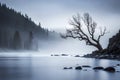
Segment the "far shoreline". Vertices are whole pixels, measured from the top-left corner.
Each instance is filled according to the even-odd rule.
[[[89,54],[81,56],[84,58],[90,58],[102,60],[101,59],[111,60],[115,60],[120,61],[120,57],[119,59],[120,55],[119,57],[115,55],[102,55],[96,56],[98,55],[90,56],[93,54]]]

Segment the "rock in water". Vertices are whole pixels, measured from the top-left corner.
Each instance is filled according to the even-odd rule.
[[[81,66],[83,67],[90,68],[92,66],[86,65]]]
[[[120,66],[120,64],[115,64],[118,66]]]
[[[104,71],[113,72],[115,72],[116,71],[114,67],[108,67],[104,69]]]
[[[92,69],[97,70],[103,70],[105,68],[101,67],[95,67]]]
[[[72,67],[65,67],[62,69],[72,69]]]
[[[75,57],[80,57],[80,55],[75,55]]]
[[[66,67],[62,68],[65,69],[69,69]]]
[[[69,67],[69,69],[72,69],[72,67]]]
[[[80,66],[75,67],[76,70],[81,70],[83,68]]]
[[[66,54],[61,54],[61,56],[69,56]]]

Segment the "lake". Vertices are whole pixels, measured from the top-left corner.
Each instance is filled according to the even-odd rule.
[[[23,57],[19,56],[15,57],[1,57],[0,60],[0,80],[119,80],[120,78],[120,72],[111,73],[100,70],[98,71],[94,71],[92,68],[96,66],[102,66],[104,67],[113,66],[119,63],[120,63],[120,61],[109,60],[101,59],[103,60],[88,58],[84,58],[69,56],[64,57],[58,56],[53,56],[47,55],[49,56],[45,56]],[[81,70],[75,70],[74,67],[78,66],[78,65],[82,66],[83,65],[89,65],[93,67],[91,68],[84,68]],[[73,69],[67,70],[65,70],[62,68],[66,66],[67,67],[73,67]],[[120,69],[119,67],[115,68],[119,71],[120,71]]]

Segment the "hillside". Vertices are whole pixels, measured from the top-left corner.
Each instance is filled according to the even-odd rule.
[[[36,49],[37,47],[37,41],[40,40],[45,40],[51,37],[51,36],[48,35],[52,33],[53,32],[51,32],[46,29],[42,28],[40,24],[38,25],[34,23],[35,22],[30,19],[32,18],[29,18],[26,14],[24,15],[19,12],[18,12],[13,9],[9,8],[4,4],[0,4],[0,48],[16,49]]]
[[[120,55],[120,30],[118,33],[111,38],[109,40],[108,48],[107,49],[107,53],[115,55]]]
[[[105,48],[102,52],[94,51],[93,50],[92,54],[88,54],[83,56],[86,57],[94,58],[105,59],[115,59],[120,60],[120,30],[119,32],[109,39],[109,43],[106,49]]]

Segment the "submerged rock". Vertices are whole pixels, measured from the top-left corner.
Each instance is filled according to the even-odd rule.
[[[85,71],[87,71],[87,69],[82,70]]]
[[[61,56],[69,56],[66,54],[61,54]]]
[[[104,69],[104,71],[113,72],[115,72],[116,71],[114,67],[108,67]]]
[[[72,69],[72,67],[69,67],[69,69]]]
[[[118,66],[120,66],[120,64],[115,64]]]
[[[83,67],[90,68],[92,66],[86,65],[81,66]]]
[[[80,55],[75,55],[75,57],[80,57]]]
[[[105,68],[101,67],[95,67],[92,69],[97,70],[103,70]]]
[[[62,68],[65,69],[69,69],[66,67]]]
[[[65,67],[62,69],[74,69],[71,67]]]
[[[50,55],[53,56],[53,54]]]
[[[54,56],[60,56],[58,54],[54,54]]]
[[[76,70],[81,70],[83,68],[80,66],[75,67]]]

